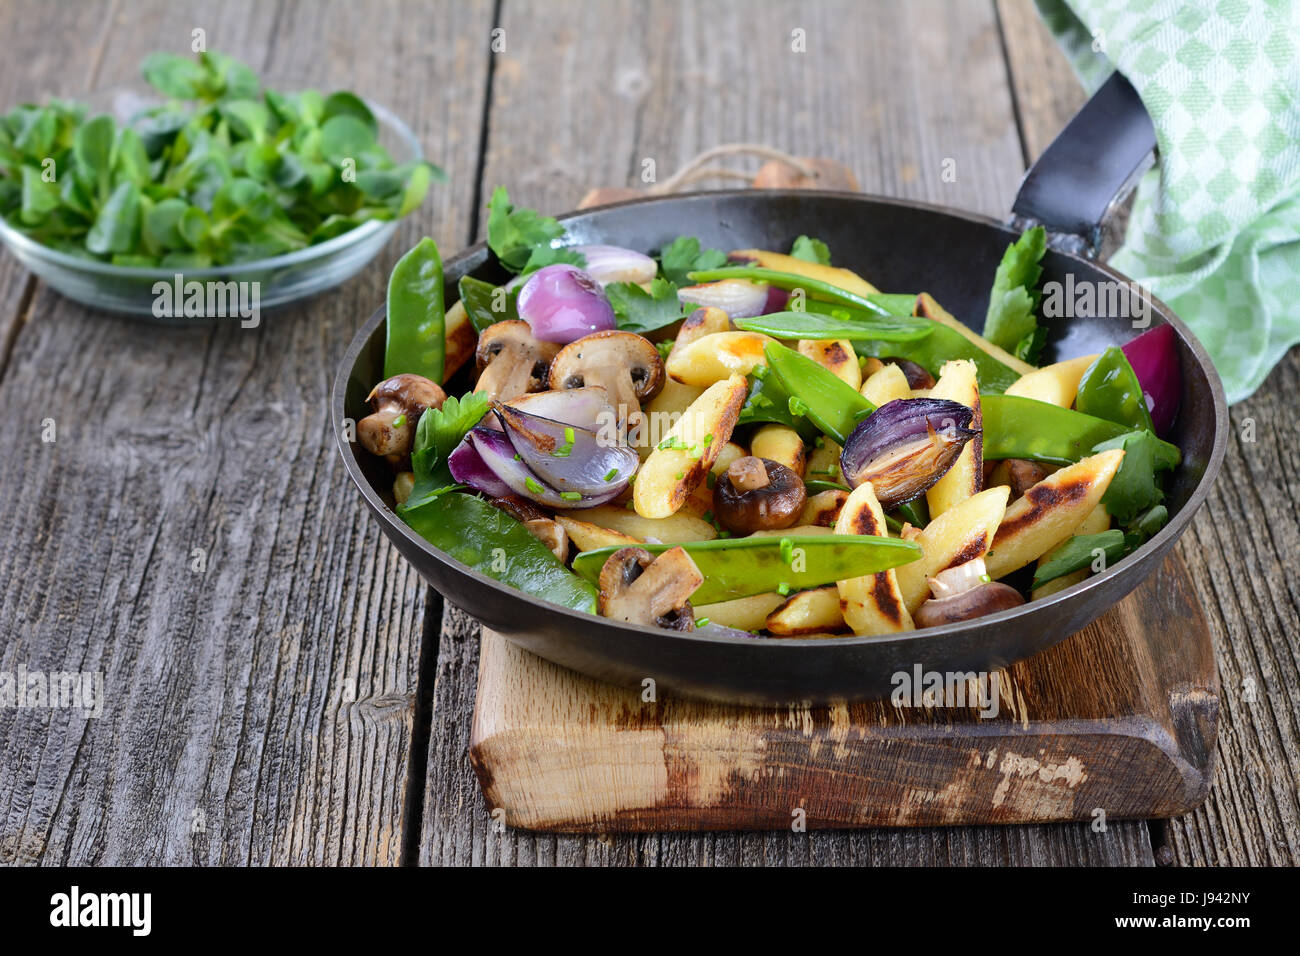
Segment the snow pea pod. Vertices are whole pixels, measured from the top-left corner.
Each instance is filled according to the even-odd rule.
[[[688,273],[688,279],[695,282],[707,282],[728,279],[746,279],[788,290],[802,290],[809,298],[856,307],[881,316],[888,316],[892,313],[882,304],[869,297],[864,297],[847,291],[828,282],[792,273],[758,267],[744,266],[730,266],[718,269],[695,271]]]
[[[841,339],[850,340],[909,341],[925,337],[931,330],[928,320],[909,318],[890,319],[847,306],[831,305],[826,312],[812,310],[779,312],[735,320],[735,325],[743,330],[763,333],[780,339]]]
[[[576,610],[595,614],[597,607],[596,589],[589,582],[569,571],[541,541],[511,516],[475,496],[458,492],[448,492],[417,508],[402,514],[403,520],[426,541],[470,568],[533,596]]]
[[[694,604],[707,604],[773,591],[796,591],[827,585],[843,579],[877,573],[920,558],[920,548],[912,542],[883,537],[852,535],[797,535],[794,528],[789,536],[775,537],[720,539],[680,544],[649,544],[637,545],[656,555],[676,546],[684,547],[706,579],[690,597]],[[596,582],[607,558],[619,548],[608,547],[580,553],[573,561],[574,571],[588,580]]]
[[[386,345],[384,369],[385,379],[404,372],[418,374],[438,384],[443,378],[445,348],[444,278],[441,259],[436,244],[431,238],[425,237],[399,260],[391,273],[387,292]]]
[[[983,420],[983,454],[985,459],[1021,458],[1063,465],[1071,464],[1091,454],[1094,446],[1135,431],[1130,427],[1081,412],[1023,397],[981,394]],[[1156,438],[1157,460],[1162,468],[1174,468],[1182,458],[1176,446]]]
[[[1139,380],[1120,347],[1111,346],[1103,352],[1084,374],[1078,387],[1075,405],[1078,411],[1124,425],[1131,429],[1156,433]]]
[[[874,411],[876,407],[861,394],[817,362],[776,342],[768,342],[763,351],[769,367],[777,375],[792,398],[790,411],[805,416],[834,441],[843,445],[858,423]]]
[[[466,275],[459,282],[460,297],[468,317],[476,332],[481,332],[490,325],[500,322],[519,318],[517,307],[517,290],[508,290]]]
[[[750,389],[746,401],[738,418],[738,424],[765,423],[778,423],[794,429],[807,441],[812,441],[819,435],[818,430],[804,417],[791,412],[791,395],[785,387],[781,379],[765,366],[760,365],[755,367],[749,378]]]

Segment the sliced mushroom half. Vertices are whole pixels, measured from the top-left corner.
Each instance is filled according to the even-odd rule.
[[[508,320],[492,324],[480,334],[476,355],[480,375],[475,390],[486,392],[490,398],[503,401],[531,392],[546,389],[550,365],[560,348],[558,344],[540,341],[533,336],[530,326],[522,320]]]
[[[606,560],[599,577],[599,610],[602,615],[615,620],[679,630],[694,630],[694,615],[688,598],[703,582],[703,575],[682,547],[673,548],[655,557],[643,548],[620,548]]]
[[[628,332],[609,330],[587,335],[568,344],[556,355],[550,366],[550,388],[555,389],[573,389],[591,386],[604,387],[614,408],[620,433],[626,435],[629,443],[634,445],[642,419],[641,405],[660,391],[665,379],[663,363],[655,346],[642,336]]]

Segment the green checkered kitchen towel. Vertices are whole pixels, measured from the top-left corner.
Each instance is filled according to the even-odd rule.
[[[1300,3],[1293,0],[1034,0],[1090,92],[1117,68],[1135,86],[1154,121],[1159,147],[1159,163],[1140,183],[1126,241],[1111,262],[1169,304],[1203,342],[1221,374],[1230,403],[1247,398],[1300,336]]]

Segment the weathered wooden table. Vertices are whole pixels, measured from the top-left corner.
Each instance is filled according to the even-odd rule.
[[[1300,385],[1300,353],[1293,352],[1255,397],[1232,410],[1234,432],[1216,495],[1181,545],[1215,637],[1224,692],[1216,786],[1202,810],[1169,823],[1119,823],[1098,834],[1083,826],[583,838],[494,831],[466,757],[478,648],[473,622],[444,604],[388,546],[345,478],[331,436],[325,396],[345,343],[382,298],[388,267],[423,233],[451,252],[481,237],[489,189],[507,183],[516,201],[554,213],[573,207],[590,184],[630,185],[652,159],[661,178],[708,145],[749,140],[848,162],[866,190],[1004,214],[1023,171],[1084,96],[1026,0],[939,2],[356,2],[5,2],[0,5],[0,103],[78,93],[131,79],[143,54],[157,48],[185,51],[198,27],[211,45],[275,76],[358,90],[396,109],[450,176],[372,267],[334,293],[266,318],[261,328],[163,329],[93,312],[62,299],[4,255],[0,266],[0,671],[102,671],[106,706],[98,719],[70,710],[0,708],[0,863],[143,864],[704,864],[1293,863],[1300,859],[1300,653],[1300,586],[1291,563],[1300,553],[1300,424],[1290,407]],[[56,422],[56,442],[42,441],[45,419]]]

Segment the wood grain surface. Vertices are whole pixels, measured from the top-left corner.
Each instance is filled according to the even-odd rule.
[[[1289,402],[1300,382],[1300,358],[1293,352],[1254,398],[1233,409],[1235,432],[1218,490],[1180,549],[1213,631],[1224,693],[1216,784],[1204,809],[1164,825],[1120,823],[1101,841],[1080,825],[598,837],[496,832],[466,756],[478,658],[477,628],[428,590],[380,536],[347,483],[327,426],[326,391],[346,341],[380,301],[388,267],[422,233],[453,251],[482,234],[481,202],[496,183],[550,213],[573,207],[588,185],[639,185],[648,158],[662,178],[703,147],[737,139],[847,162],[865,189],[1002,214],[1024,169],[1082,94],[1025,0],[948,3],[762,2],[387,2],[6,1],[0,4],[0,98],[7,104],[129,80],[149,49],[188,50],[192,31],[275,76],[357,89],[401,113],[449,176],[372,267],[333,293],[268,316],[260,329],[163,330],[92,312],[62,299],[0,254],[0,443],[0,668],[102,671],[105,714],[89,721],[67,711],[0,710],[0,863],[437,863],[630,865],[1292,863],[1300,859],[1300,718],[1295,704],[1300,597],[1288,564],[1300,550],[1299,426]],[[57,421],[57,442],[40,441],[44,418]],[[490,52],[492,27],[504,28],[505,51]],[[191,572],[194,549],[203,548],[207,571]],[[955,162],[956,181],[941,178],[944,160]],[[800,29],[808,52],[790,49]]]

